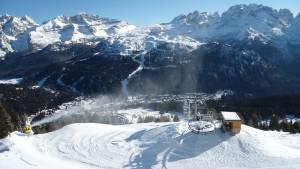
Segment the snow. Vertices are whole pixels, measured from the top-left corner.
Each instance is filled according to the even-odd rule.
[[[32,18],[26,15],[25,16],[21,18],[21,20],[26,22],[32,25],[38,25]]]
[[[300,121],[300,118],[294,115],[286,115],[285,119],[289,122],[296,123],[294,122]]]
[[[64,81],[63,83],[62,78],[65,76],[63,74],[56,80],[57,84],[58,84],[62,86],[65,86]]]
[[[42,29],[41,28],[37,28],[36,31],[31,31],[29,35],[31,39],[31,43],[36,44],[42,48],[47,46],[47,45],[55,43],[55,42],[59,42],[60,36],[56,31],[48,32],[46,32]]]
[[[195,11],[186,15],[180,15],[171,21],[170,23],[164,24],[165,28],[165,33],[175,36],[176,35],[182,35],[187,36],[191,38],[198,39],[205,39],[234,40],[238,40],[253,39],[258,36],[263,38],[260,40],[270,39],[276,42],[280,43],[287,37],[280,37],[285,35],[293,24],[294,19],[292,14],[288,9],[280,10],[276,10],[266,6],[253,4],[247,5],[236,5],[231,7],[220,16],[218,13],[211,14],[204,12]],[[290,32],[292,35],[295,34]],[[249,33],[249,29],[251,30]],[[295,30],[291,32],[295,32]]]
[[[0,84],[19,84],[22,80],[22,78],[15,78],[11,79],[0,79]]]
[[[224,120],[230,120],[228,121],[233,120],[241,120],[239,116],[238,116],[236,112],[231,112],[221,111],[222,117],[223,115]]]
[[[37,82],[37,85],[35,86],[42,87],[43,86],[50,76],[50,75],[46,77]]]
[[[250,169],[254,168],[291,169],[296,169],[300,167],[300,134],[294,135],[282,132],[263,131],[243,125],[240,133],[236,135],[231,135],[218,130],[214,133],[203,135],[195,134],[190,132],[186,122],[181,122],[177,123],[156,123],[138,124],[117,126],[100,124],[93,124],[89,123],[68,125],[61,129],[50,133],[31,136],[25,136],[15,132],[6,138],[0,141],[1,148],[0,155],[0,168],[15,169],[26,169],[39,168],[43,169],[58,168],[86,169],[99,168],[160,168],[185,169],[200,168],[213,169],[217,168],[228,169]]]
[[[145,61],[144,57],[147,51],[142,52],[141,54],[137,54],[135,57],[141,56],[141,58],[142,59],[138,60],[134,58],[134,61],[138,63],[139,64],[138,68],[129,74],[127,78],[121,81],[122,89],[123,94],[126,96],[130,95],[129,94],[128,88],[128,84],[131,78],[136,74],[140,72],[144,69],[144,61]]]
[[[26,16],[22,18],[10,16],[0,16],[0,26],[9,25],[0,32],[4,35],[0,39],[4,44],[1,51],[17,51],[32,50],[28,47],[33,46],[34,49],[41,49],[51,44],[60,43],[66,44],[77,43],[97,43],[102,40],[109,41],[113,51],[117,51],[123,55],[129,55],[133,51],[150,50],[156,47],[161,43],[168,43],[175,50],[180,51],[185,50],[189,51],[197,48],[205,41],[214,40],[253,40],[257,38],[264,43],[269,40],[274,41],[276,45],[282,46],[286,42],[291,41],[294,43],[300,43],[299,36],[294,36],[299,34],[299,16],[294,18],[292,13],[286,9],[276,10],[262,5],[251,4],[247,5],[237,5],[231,7],[221,15],[217,13],[211,13],[195,11],[185,15],[183,14],[176,17],[170,22],[140,27],[130,24],[126,22],[83,13],[73,16],[59,16],[40,25],[38,25],[30,18]],[[9,18],[14,18],[11,24]],[[17,42],[18,45],[12,45]]]
[[[0,59],[6,55],[6,52],[0,49]]]
[[[39,50],[44,48],[49,45],[59,43],[69,44],[74,43],[84,43],[86,42],[97,43],[102,40],[106,40],[111,42],[112,50],[115,51],[119,51],[120,54],[125,55],[131,54],[132,51],[149,50],[156,47],[160,43],[169,43],[172,48],[179,51],[184,50],[193,50],[203,43],[201,43],[193,38],[194,37],[183,36],[179,33],[172,34],[165,29],[165,25],[159,24],[143,27],[139,27],[129,24],[124,21],[120,21],[101,17],[96,15],[91,15],[82,13],[74,16],[59,16],[40,25],[33,24],[27,32],[27,27],[20,26],[20,29],[24,30],[22,36],[6,35],[5,33],[1,40],[6,43],[4,47],[11,51],[19,51],[30,50],[28,46],[33,46],[33,48]],[[8,49],[12,47],[12,50]]]
[[[280,28],[272,28],[272,32],[278,36],[280,36],[284,35],[284,34]]]
[[[161,116],[160,111],[155,111],[150,109],[138,108],[134,108],[130,109],[121,109],[116,112],[121,115],[127,119],[129,123],[139,123],[138,119],[141,118],[141,119],[145,119],[145,117],[149,116],[153,117],[158,118]],[[163,116],[167,116],[171,118],[171,114],[169,113],[164,113]]]
[[[214,132],[216,128],[214,122],[204,121],[189,121],[189,129],[196,133],[207,134],[211,132]],[[215,122],[218,123],[218,121]]]
[[[122,92],[124,96],[129,96],[128,85],[128,79],[127,78],[121,81],[122,91]]]

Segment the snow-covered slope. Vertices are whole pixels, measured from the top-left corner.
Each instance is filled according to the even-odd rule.
[[[22,80],[22,78],[16,78],[12,79],[0,79],[0,84],[19,84]]]
[[[218,168],[229,169],[264,168],[281,169],[296,169],[300,167],[300,139],[299,135],[292,135],[287,133],[268,131],[269,132],[259,130],[246,126],[242,126],[242,132],[234,136],[220,131],[207,135],[199,135],[189,132],[185,122],[178,123],[163,123],[157,124],[153,123],[116,126],[100,124],[72,124],[52,133],[30,136],[23,136],[18,133],[14,133],[5,139],[1,140],[0,147],[0,167],[10,169],[21,168],[25,169],[38,168],[44,169],[51,168],[71,168],[75,169],[80,168],[177,168],[181,169],[196,168],[209,168],[214,169]]]
[[[69,43],[73,42],[78,43],[88,39],[99,38],[106,38],[112,36],[116,34],[121,34],[132,30],[136,27],[125,22],[101,17],[96,15],[90,15],[85,13],[81,13],[81,14],[69,17],[70,16],[60,16],[51,20],[47,21],[30,33],[31,43],[42,48],[50,44],[58,42],[64,42]]]

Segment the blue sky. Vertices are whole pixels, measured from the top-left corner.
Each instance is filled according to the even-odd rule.
[[[111,18],[125,20],[132,24],[143,25],[167,22],[180,14],[185,14],[196,10],[209,12],[213,12],[217,11],[221,13],[228,9],[231,5],[242,4],[256,3],[270,6],[276,9],[285,8],[290,9],[296,16],[300,11],[300,0],[0,0],[0,14],[8,14],[16,16],[22,16],[26,15],[30,16],[39,23],[55,17],[59,15],[73,15],[81,12],[85,12]]]

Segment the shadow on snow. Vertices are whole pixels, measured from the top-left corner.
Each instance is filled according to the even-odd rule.
[[[130,155],[129,163],[123,167],[127,167],[137,169],[146,169],[158,164],[161,164],[161,168],[167,168],[166,163],[185,159],[192,158],[201,154],[223,142],[231,137],[231,135],[223,133],[221,130],[217,130],[216,133],[213,133],[205,135],[195,134],[191,132],[179,132],[177,127],[171,124],[161,127],[155,128],[148,130],[143,130],[136,133],[132,135],[125,140],[128,142],[136,141],[142,143],[138,146],[142,151],[137,154],[134,153]]]

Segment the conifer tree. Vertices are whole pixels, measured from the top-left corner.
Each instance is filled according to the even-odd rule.
[[[11,120],[11,116],[10,116],[0,102],[0,138],[2,138],[6,137],[9,133],[13,131],[14,127]]]
[[[294,121],[293,127],[299,134],[300,132],[300,121],[296,121],[295,123]]]
[[[179,120],[179,119],[178,115],[175,115],[173,119],[174,122],[178,122]]]
[[[273,130],[279,130],[279,118],[274,114],[273,114],[270,121],[270,129]]]
[[[292,121],[288,124],[290,124],[290,133],[294,133],[293,134],[297,133],[297,130],[295,129],[293,124]]]

